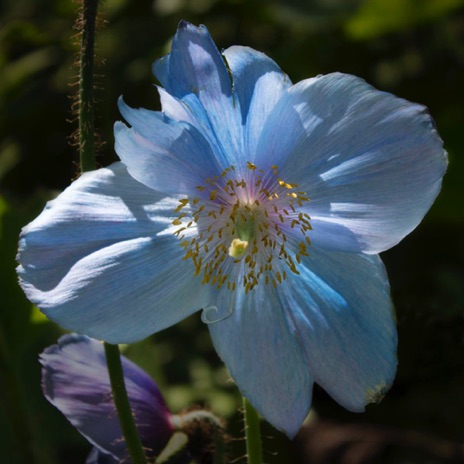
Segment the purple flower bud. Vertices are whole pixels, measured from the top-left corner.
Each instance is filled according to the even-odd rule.
[[[113,401],[103,345],[98,341],[76,334],[69,334],[60,338],[57,345],[50,346],[39,356],[42,367],[42,388],[47,399],[63,413],[72,424],[95,447],[86,463],[104,464],[127,458],[127,450]],[[139,434],[148,458],[156,456],[163,450],[174,431],[170,413],[156,384],[146,373],[126,358],[122,357],[122,362],[127,392]]]

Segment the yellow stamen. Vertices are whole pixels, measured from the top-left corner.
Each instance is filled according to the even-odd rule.
[[[241,267],[243,278],[238,284],[243,285],[246,295],[260,284],[277,286],[287,279],[287,271],[297,275],[301,273],[297,270],[302,261],[302,257],[309,255],[308,245],[312,244],[306,233],[311,230],[310,216],[298,208],[309,200],[305,192],[296,190],[298,184],[288,182],[278,176],[278,166],[272,166],[270,170],[265,171],[248,161],[246,165],[247,170],[237,175],[234,166],[224,169],[219,176],[212,176],[196,187],[198,191],[206,193],[200,197],[182,198],[174,211],[177,217],[173,218],[172,225],[179,226],[174,233],[185,252],[184,259],[191,259],[194,267],[194,275],[202,275],[202,284],[211,284],[218,288],[225,287],[233,292],[236,288],[237,269],[231,270],[236,265]],[[194,238],[185,239],[188,230],[195,234]],[[301,234],[299,240],[294,234]]]

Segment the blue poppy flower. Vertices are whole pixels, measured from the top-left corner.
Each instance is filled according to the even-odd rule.
[[[440,190],[447,163],[442,142],[425,107],[379,91],[355,76],[336,73],[305,80],[294,85],[269,57],[248,47],[234,46],[220,53],[205,27],[180,22],[170,54],[154,63],[154,72],[160,82],[161,112],[129,108],[121,99],[120,110],[128,125],[118,121],[115,126],[115,149],[122,162],[83,175],[47,206],[39,217],[26,227],[21,234],[18,273],[25,293],[49,318],[69,329],[114,343],[130,343],[170,326],[202,308],[215,347],[241,391],[270,423],[294,437],[310,409],[313,383],[317,382],[338,402],[350,411],[363,411],[366,404],[380,399],[395,377],[397,336],[387,274],[378,254],[396,244],[419,224]]]
[[[113,464],[127,459],[127,451],[113,401],[103,345],[97,341],[81,335],[69,334],[60,338],[57,345],[50,346],[39,356],[42,367],[42,387],[46,398],[64,414],[67,418],[94,447],[87,460],[86,464]],[[172,417],[156,384],[145,372],[123,356],[121,359],[125,377],[126,387],[140,437],[148,458],[156,457],[165,447],[174,432]]]

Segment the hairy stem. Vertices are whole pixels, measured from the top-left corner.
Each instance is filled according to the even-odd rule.
[[[245,425],[246,444],[248,464],[262,464],[262,450],[260,430],[260,420],[257,413],[247,399],[243,398]]]
[[[79,122],[79,145],[81,172],[85,172],[96,168],[95,156],[94,97],[94,84],[93,80],[94,72],[95,29],[98,4],[98,0],[83,0],[81,23],[81,40],[79,82],[79,112],[78,116]],[[146,464],[146,458],[132,413],[124,381],[124,375],[118,346],[105,343],[104,346],[114,402],[127,448],[132,464]]]
[[[94,51],[96,18],[97,14],[98,0],[84,0],[83,2],[81,38],[79,84],[79,141],[80,163],[82,172],[92,170],[96,168],[95,155],[95,125],[94,102],[94,84],[93,80],[94,72]]]
[[[128,398],[124,381],[124,377],[118,345],[104,343],[105,352],[110,380],[112,389],[113,397],[122,431],[125,439],[126,445],[132,464],[146,464],[146,459],[140,439],[136,427],[134,419]]]

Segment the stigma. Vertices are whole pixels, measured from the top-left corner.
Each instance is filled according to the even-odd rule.
[[[246,252],[249,242],[247,241],[242,240],[238,238],[234,238],[232,241],[231,245],[229,248],[229,256],[230,256],[234,258],[242,258]]]
[[[311,243],[307,232],[311,230],[310,217],[305,211],[304,204],[310,200],[305,192],[299,191],[297,184],[288,182],[279,177],[277,165],[266,171],[262,170],[252,163],[247,161],[246,167],[239,173],[234,166],[227,167],[219,176],[206,179],[203,184],[197,186],[198,195],[191,198],[182,198],[174,212],[179,215],[171,223],[179,227],[174,233],[179,239],[180,245],[185,251],[184,260],[191,259],[194,265],[194,275],[202,275],[202,285],[209,284],[234,291],[242,284],[247,293],[260,284],[277,286],[286,280],[288,272],[299,275],[298,268],[302,260],[302,256],[308,256],[308,247]]]

